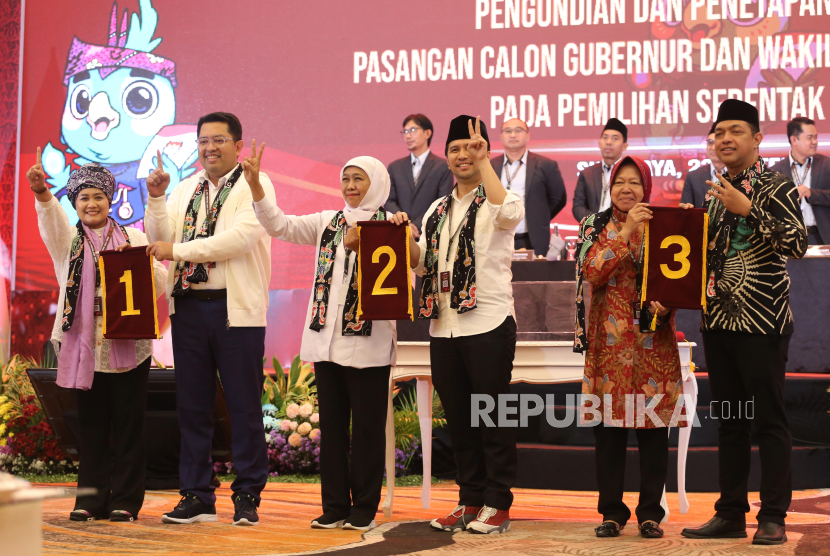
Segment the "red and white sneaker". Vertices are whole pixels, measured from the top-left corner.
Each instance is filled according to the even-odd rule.
[[[509,531],[510,527],[509,510],[498,510],[492,507],[484,506],[478,514],[477,519],[470,523],[467,528],[471,533],[484,534],[503,533]]]
[[[458,505],[451,513],[444,517],[432,520],[430,526],[435,529],[441,531],[454,532],[466,530],[469,524],[475,520],[477,515],[482,508],[462,505]]]

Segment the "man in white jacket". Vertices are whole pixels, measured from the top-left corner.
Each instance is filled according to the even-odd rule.
[[[162,516],[165,523],[188,523],[217,521],[214,489],[210,484],[212,468],[210,454],[214,428],[212,418],[218,370],[231,420],[233,461],[238,474],[233,483],[234,525],[255,525],[258,521],[257,509],[268,474],[267,452],[260,403],[263,380],[263,356],[270,273],[270,238],[256,219],[249,187],[245,183],[252,169],[243,169],[237,160],[242,147],[242,127],[234,114],[216,112],[200,118],[197,129],[199,161],[204,169],[176,186],[164,202],[170,179],[161,166],[161,152],[157,158],[158,168],[146,179],[149,196],[144,226],[151,243],[147,252],[171,262],[167,288],[172,326],[179,424],[181,431],[180,488],[182,498],[177,507]],[[269,179],[264,174],[259,177],[268,196],[276,197]]]

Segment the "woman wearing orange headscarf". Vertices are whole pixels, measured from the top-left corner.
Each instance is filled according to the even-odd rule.
[[[628,429],[635,429],[639,448],[641,485],[639,502],[636,511],[641,537],[662,538],[663,532],[659,525],[664,516],[661,500],[668,467],[668,425],[677,426],[677,412],[682,410],[683,390],[673,311],[655,302],[640,310],[645,220],[652,218],[648,203],[651,190],[651,173],[644,160],[626,155],[611,171],[611,207],[605,211],[586,217],[580,225],[580,239],[577,248],[577,319],[575,351],[586,352],[582,393],[597,412],[600,423],[594,427],[599,495],[598,511],[603,515],[603,522],[596,530],[597,537],[616,537],[632,514],[622,499]],[[582,288],[583,278],[591,285],[590,320],[586,328]]]

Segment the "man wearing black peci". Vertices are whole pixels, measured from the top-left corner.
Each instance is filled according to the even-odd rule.
[[[418,243],[410,240],[410,264],[423,279],[418,317],[430,320],[430,354],[433,382],[444,407],[458,470],[459,503],[451,513],[430,523],[434,529],[450,532],[466,530],[476,533],[502,533],[510,529],[509,509],[513,499],[511,489],[515,480],[517,461],[516,433],[515,428],[471,426],[473,395],[486,395],[497,401],[499,395],[508,394],[517,337],[511,282],[511,267],[515,227],[524,217],[524,208],[520,197],[504,188],[489,161],[490,146],[486,127],[468,116],[460,116],[451,121],[446,147],[448,165],[458,182],[451,194],[434,202],[426,213],[423,233]]]
[[[578,223],[588,216],[606,210],[611,206],[610,191],[610,179],[611,169],[615,163],[621,159],[624,152],[627,148],[627,127],[619,120],[611,117],[607,122],[600,136],[599,145],[603,162],[591,166],[582,171],[579,176],[573,198],[572,212]]]
[[[683,529],[682,535],[691,538],[746,538],[746,514],[750,509],[747,490],[751,455],[751,433],[754,424],[761,460],[761,508],[757,515],[758,525],[752,544],[779,544],[786,542],[785,517],[792,498],[791,460],[792,442],[785,411],[783,394],[788,348],[793,328],[793,317],[789,307],[789,281],[786,268],[787,259],[800,259],[806,251],[807,239],[795,184],[784,175],[770,170],[758,153],[763,135],[759,132],[758,109],[745,102],[729,98],[721,104],[716,122],[715,134],[717,155],[727,168],[729,177],[718,175],[719,183],[709,182],[708,207],[710,225],[707,258],[706,310],[702,318],[703,343],[713,400],[732,409],[731,414],[719,416],[719,481],[721,496],[715,504],[716,516],[700,527]],[[754,419],[746,418],[746,403],[754,402]]]

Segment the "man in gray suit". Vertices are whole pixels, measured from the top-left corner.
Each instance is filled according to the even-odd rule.
[[[804,221],[808,234],[808,245],[823,245],[830,241],[830,159],[826,156],[817,153],[818,135],[813,119],[798,117],[787,123],[787,133],[791,148],[790,155],[777,163],[770,168],[792,179],[797,187]]]
[[[714,123],[707,137],[706,142],[706,151],[710,164],[701,164],[701,166],[687,174],[683,187],[680,204],[682,206],[688,204],[693,208],[704,208],[704,199],[709,187],[706,181],[713,181],[717,182],[717,174],[723,173],[725,166],[717,157],[715,149]]]
[[[611,168],[621,158],[623,153],[627,148],[627,127],[619,120],[615,118],[609,118],[598,142],[602,157],[602,163],[592,165],[581,172],[579,176],[574,194],[572,211],[577,222],[592,214],[600,212],[610,207],[610,178]]]
[[[407,213],[414,238],[419,238],[422,228],[422,218],[432,202],[451,193],[454,181],[445,159],[431,153],[429,149],[434,130],[431,122],[424,114],[412,114],[405,118],[401,133],[410,152],[409,156],[394,161],[387,166],[391,181],[391,189],[385,208],[392,213],[403,211]]]
[[[539,256],[547,255],[550,238],[550,222],[562,209],[566,203],[566,192],[564,183],[557,163],[545,157],[528,151],[527,146],[530,136],[527,124],[518,118],[503,122],[501,132],[501,141],[506,153],[491,159],[491,164],[506,189],[519,195],[524,200],[526,217],[515,229],[514,248],[532,250]]]

